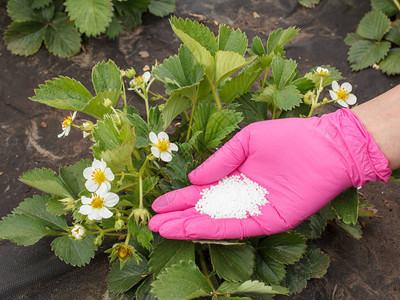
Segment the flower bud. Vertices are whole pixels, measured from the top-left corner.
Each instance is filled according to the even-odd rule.
[[[132,246],[123,244],[118,244],[115,249],[116,250],[116,254],[119,258],[124,260],[128,259],[132,256],[134,252],[134,248]]]
[[[87,121],[83,123],[80,127],[81,131],[82,129],[83,134],[83,138],[85,138],[90,135],[91,135],[94,127],[94,125],[91,121]]]
[[[64,210],[68,211],[70,210],[72,211],[75,207],[75,200],[71,197],[67,197],[59,200],[65,207]]]
[[[142,209],[138,208],[134,210],[133,211],[133,216],[135,220],[136,224],[142,223],[143,224],[147,224],[151,216],[147,209],[141,208]]]
[[[99,234],[101,235],[99,235],[95,238],[93,242],[96,247],[102,246],[101,245],[103,241],[103,235]]]
[[[309,104],[307,105],[311,105],[313,104],[315,99],[315,95],[314,92],[311,91],[307,92],[304,96],[304,103]]]
[[[111,107],[112,106],[112,102],[109,98],[105,98],[104,101],[104,106],[107,107]]]
[[[123,220],[119,219],[115,222],[114,229],[117,231],[119,231],[123,229],[125,225],[125,222]]]
[[[134,78],[136,74],[136,72],[134,68],[129,68],[131,69],[126,70],[126,76],[130,78]]]
[[[75,239],[80,241],[81,240],[84,238],[85,234],[85,228],[83,226],[76,224],[71,230],[71,234]]]

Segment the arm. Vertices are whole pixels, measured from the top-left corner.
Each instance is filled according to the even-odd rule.
[[[384,93],[365,103],[351,109],[371,135],[382,152],[389,161],[389,167],[393,170],[400,168],[400,85],[397,85],[396,87]]]

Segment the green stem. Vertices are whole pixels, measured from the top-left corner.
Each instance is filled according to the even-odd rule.
[[[106,233],[103,235],[108,236],[116,236],[121,237],[126,235],[127,234],[123,234],[111,233]]]
[[[121,80],[122,82],[123,92],[122,97],[124,101],[124,108],[123,110],[124,114],[127,114],[127,104],[126,93],[125,84],[122,76]]]
[[[274,104],[273,111],[272,119],[275,119],[276,117],[276,112],[277,108]]]
[[[198,86],[195,90],[192,100],[192,108],[189,122],[187,135],[186,136],[186,143],[189,140],[191,131],[191,127],[193,122],[193,118],[196,105],[197,98],[198,92]]]
[[[269,68],[265,70],[265,72],[262,83],[261,88],[262,91],[265,87],[265,85],[266,81]]]
[[[213,95],[217,105],[219,111],[222,111],[222,108],[219,96],[217,90],[217,89],[208,77],[209,76],[206,76],[209,82],[210,86],[212,90]]]
[[[129,243],[130,237],[130,233],[127,233],[126,240],[125,241],[125,245],[128,245]]]
[[[189,117],[186,111],[185,112],[184,110],[183,115],[187,122],[188,120],[189,122]]]
[[[151,91],[148,92],[159,99],[161,99],[165,101],[169,100],[167,99],[162,96]]]
[[[143,174],[145,170],[147,163],[152,156],[152,154],[151,154],[147,156],[146,155],[146,159],[141,168],[139,171],[139,209],[143,209],[143,191],[142,180]]]
[[[207,268],[203,253],[202,254],[202,250],[199,248],[197,248],[196,251],[197,251],[199,256],[202,269],[203,273],[213,292],[213,295],[215,295],[218,297],[216,294],[216,291],[211,281]]]
[[[398,0],[393,0],[394,4],[396,5],[400,12],[400,4]]]

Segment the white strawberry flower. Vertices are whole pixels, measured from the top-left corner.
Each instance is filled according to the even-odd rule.
[[[64,117],[64,121],[61,123],[63,132],[58,135],[58,138],[60,138],[64,136],[68,136],[71,130],[72,124],[75,119],[77,113],[76,111],[71,115],[70,113],[70,116]]]
[[[339,85],[336,81],[332,81],[332,90],[329,91],[331,98],[337,102],[339,104],[344,107],[348,107],[350,105],[354,105],[357,101],[357,99],[355,95],[351,94],[352,88],[351,84],[346,82],[344,83],[340,86]]]
[[[85,230],[83,226],[77,224],[77,225],[74,226],[71,231],[71,235],[77,240],[82,240],[84,233],[85,235]]]
[[[150,72],[146,71],[148,72],[143,73],[143,75],[142,76],[138,76],[132,79],[129,84],[130,86],[131,87],[127,89],[130,90],[134,90],[143,89],[144,85],[149,81],[151,76]]]
[[[107,186],[103,185],[94,193],[92,193],[90,197],[82,196],[81,199],[83,205],[80,208],[79,213],[84,214],[82,215],[87,215],[89,220],[97,220],[106,219],[112,217],[113,213],[108,209],[115,206],[119,201],[119,196],[116,194],[108,191]]]
[[[330,75],[330,71],[328,69],[320,67],[319,66],[316,70],[315,74],[316,72],[316,76],[317,75],[321,77],[326,77]]]
[[[106,190],[110,190],[111,186],[110,181],[113,181],[115,177],[113,173],[110,168],[107,168],[106,162],[104,162],[102,158],[100,162],[100,160],[94,159],[92,166],[84,169],[83,174],[84,178],[88,180],[85,182],[85,186],[89,192],[94,192],[104,186],[106,187]]]
[[[152,144],[151,151],[153,155],[157,158],[161,158],[163,161],[168,162],[172,160],[172,156],[171,151],[178,151],[178,146],[175,144],[170,142],[168,134],[164,132],[160,132],[157,136],[154,132],[150,132],[149,137],[150,140]]]

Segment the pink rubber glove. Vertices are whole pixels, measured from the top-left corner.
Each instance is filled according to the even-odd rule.
[[[188,176],[193,185],[163,195],[155,200],[152,206],[157,213],[149,222],[149,226],[152,231],[159,232],[163,237],[173,239],[227,239],[274,234],[292,229],[308,217],[318,211],[336,196],[351,186],[358,187],[369,181],[388,180],[391,174],[387,160],[370,135],[350,109],[341,109],[333,113],[307,119],[303,118],[294,118],[259,122],[248,125]],[[194,207],[199,199],[201,190],[217,183],[222,177],[242,173],[269,191],[267,198],[270,203],[261,208],[262,214],[244,219],[213,219],[207,215],[202,215],[196,211]]]

